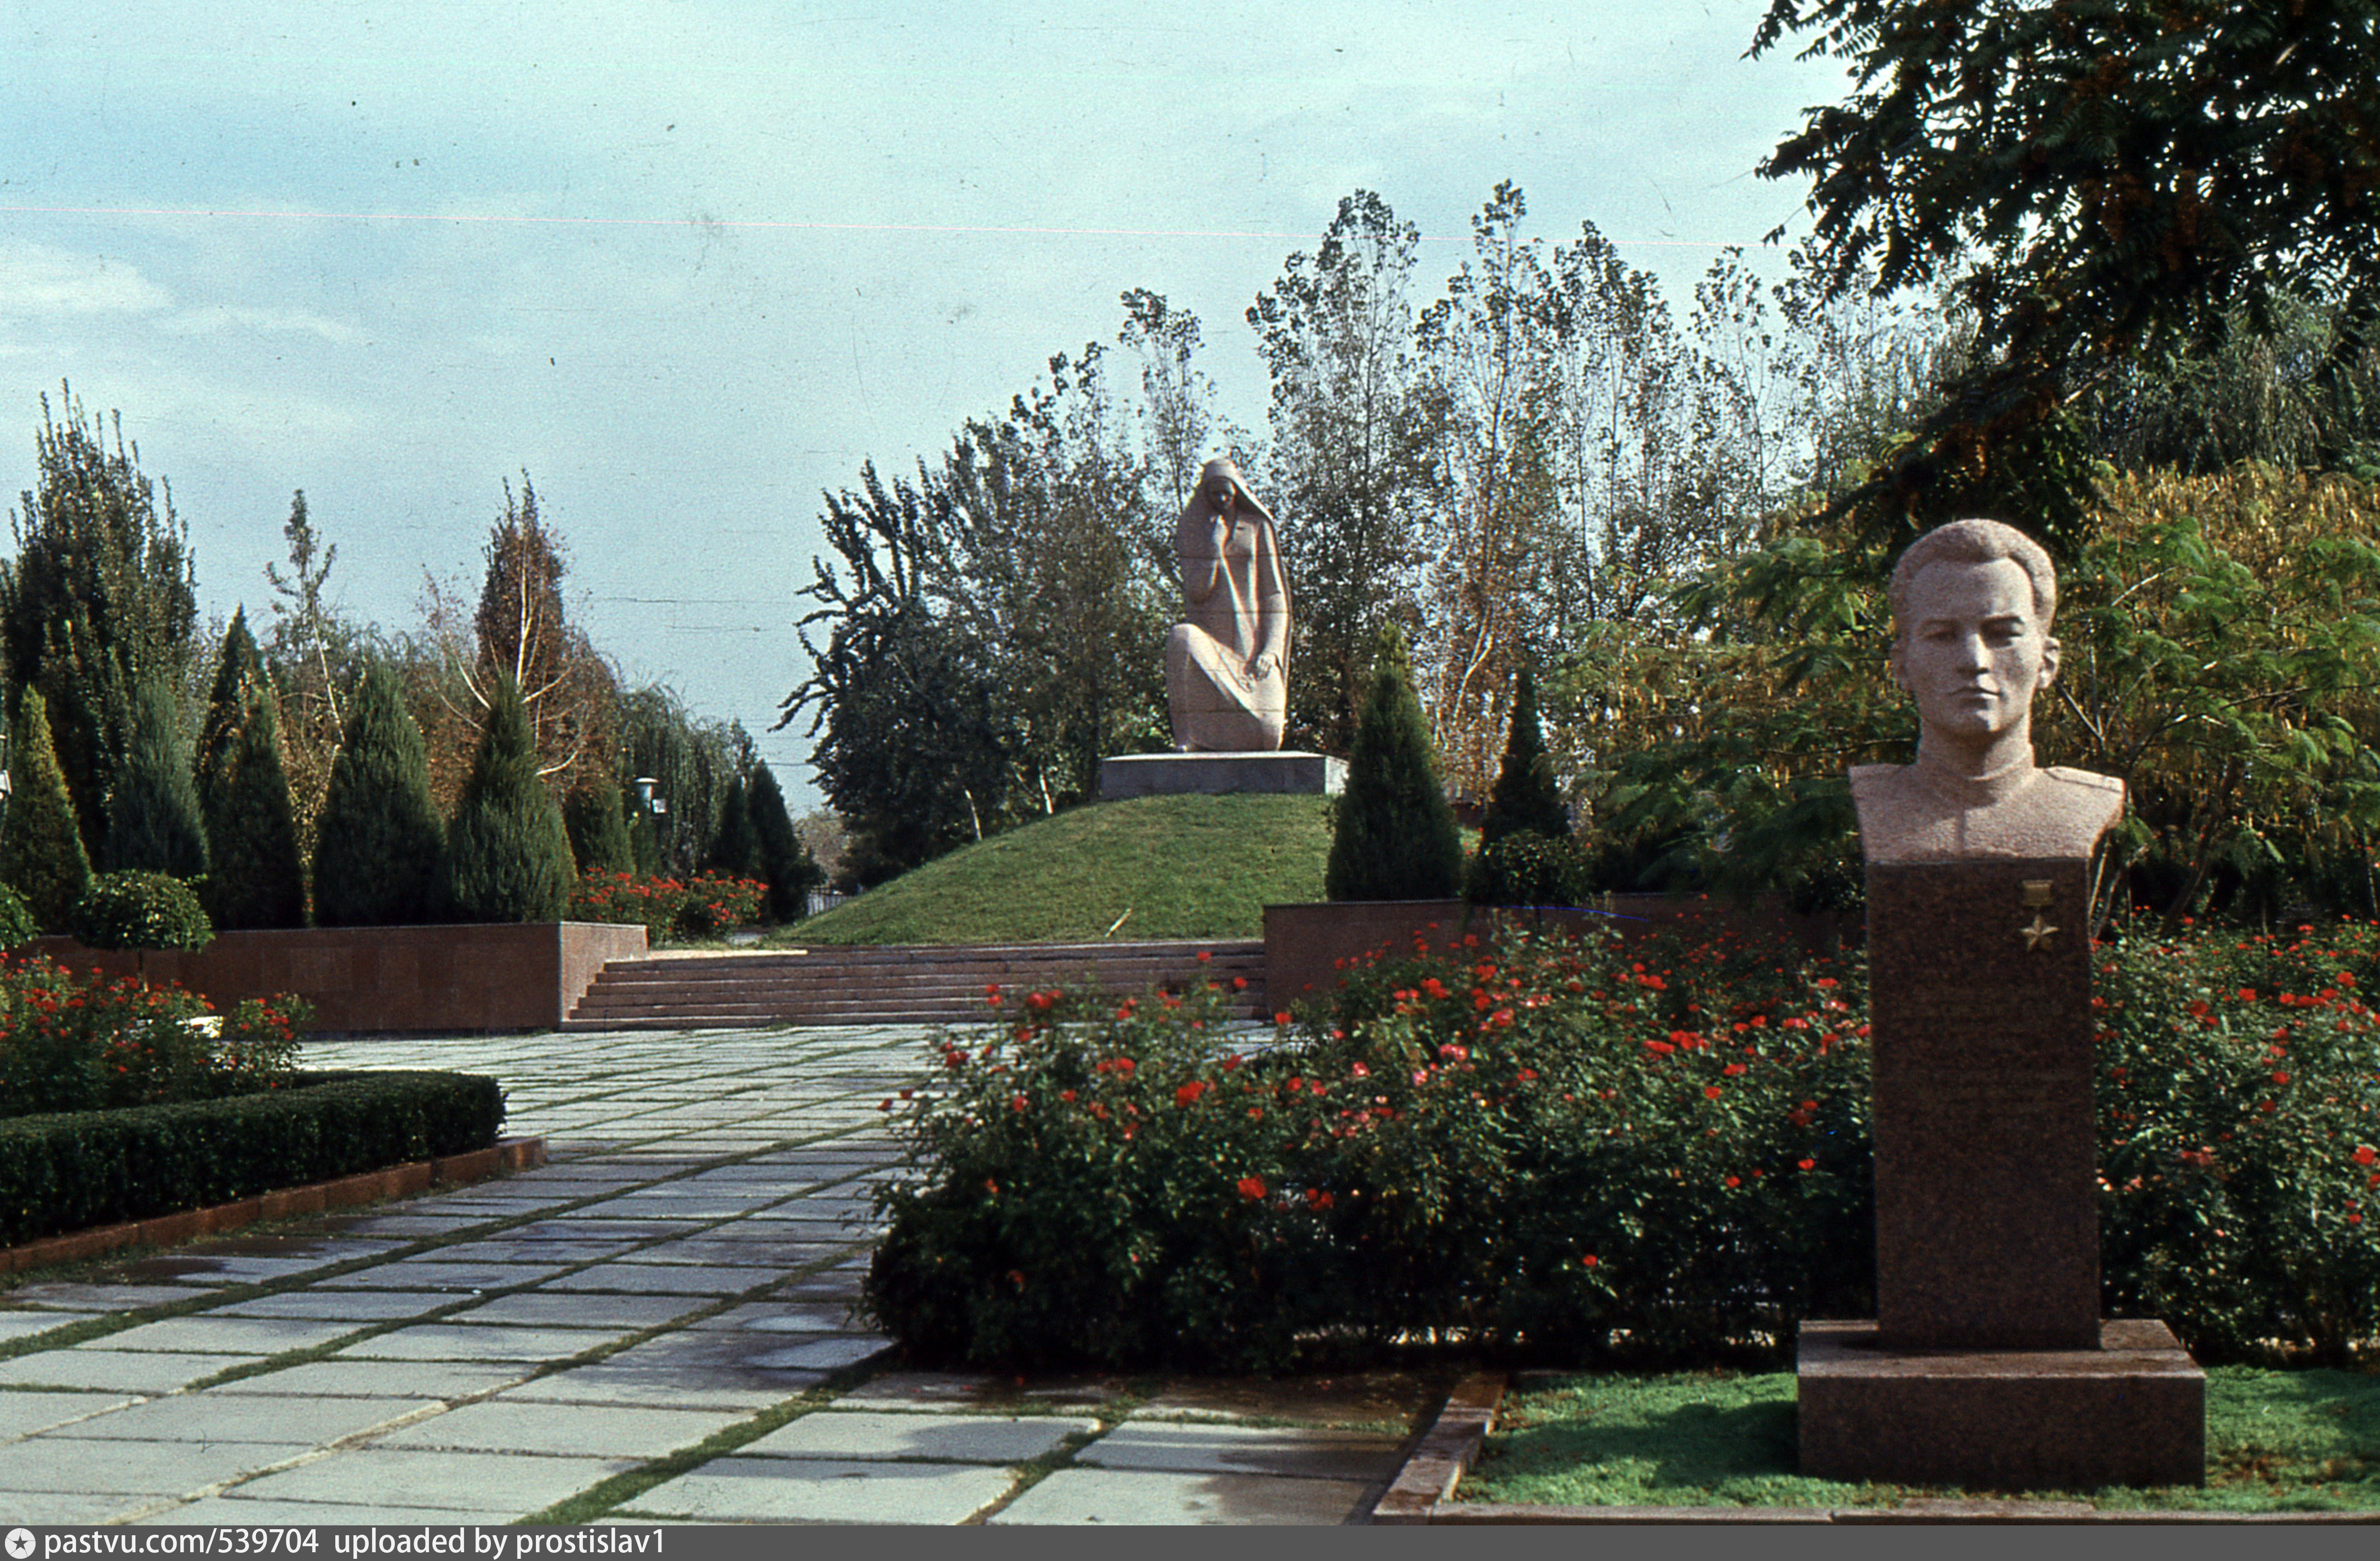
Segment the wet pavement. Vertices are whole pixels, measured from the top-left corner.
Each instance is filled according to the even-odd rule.
[[[921,1031],[905,1028],[585,1034],[310,1043],[308,1067],[432,1067],[493,1074],[508,1091],[507,1134],[546,1138],[549,1165],[495,1180],[26,1280],[0,1296],[0,1524],[658,1522],[1335,1523],[1359,1519],[1393,1475],[1402,1445],[1444,1386],[1390,1373],[1281,1383],[1008,1378],[905,1371],[853,1311],[871,1239],[869,1197],[895,1157],[878,1104],[922,1070]]]

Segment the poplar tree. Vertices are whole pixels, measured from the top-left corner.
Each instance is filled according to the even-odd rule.
[[[768,907],[771,919],[781,923],[795,921],[807,913],[807,891],[823,882],[823,872],[794,828],[779,786],[766,763],[756,765],[745,797],[757,845],[759,873],[770,884]]]

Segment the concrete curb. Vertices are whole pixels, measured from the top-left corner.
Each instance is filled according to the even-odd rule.
[[[93,1258],[136,1245],[164,1246],[236,1230],[249,1225],[417,1194],[441,1185],[459,1185],[547,1163],[543,1138],[516,1138],[477,1151],[393,1166],[323,1182],[270,1191],[254,1198],[52,1237],[0,1250],[0,1274]]]
[[[1480,1374],[1463,1378],[1367,1517],[1373,1524],[1488,1526],[1790,1524],[1861,1526],[1916,1524],[2185,1525],[2222,1524],[2380,1525],[2380,1511],[2249,1513],[2096,1509],[2084,1503],[1973,1500],[1916,1500],[1898,1507],[1574,1506],[1452,1502],[1453,1492],[1494,1426],[1507,1384],[1500,1375]]]

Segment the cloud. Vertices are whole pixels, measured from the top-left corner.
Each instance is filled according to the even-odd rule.
[[[313,335],[336,347],[367,344],[371,340],[363,331],[346,323],[298,310],[218,305],[177,312],[160,322],[160,328],[174,334],[188,335],[211,335],[226,331]]]
[[[28,316],[52,312],[81,314],[145,312],[165,308],[173,301],[170,295],[126,262],[101,255],[79,253],[34,242],[0,242],[0,316]]]

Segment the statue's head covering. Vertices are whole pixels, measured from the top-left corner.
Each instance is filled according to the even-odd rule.
[[[1239,508],[1250,511],[1269,526],[1274,522],[1269,511],[1250,493],[1235,462],[1228,457],[1219,457],[1205,463],[1183,517],[1185,521],[1195,518],[1202,519],[1213,510],[1206,494],[1209,482],[1217,476],[1226,477],[1232,483]]]

